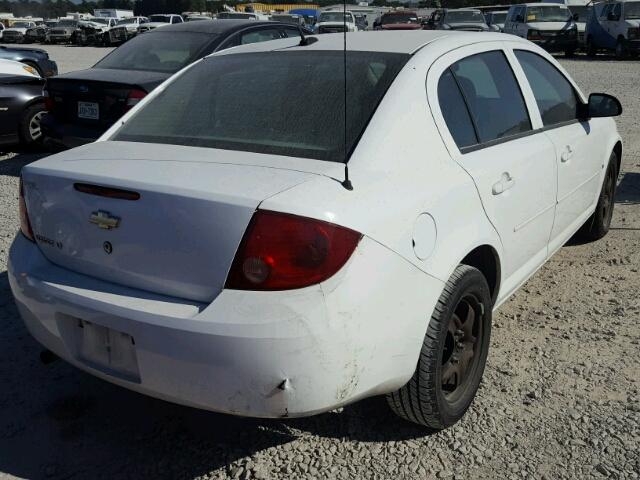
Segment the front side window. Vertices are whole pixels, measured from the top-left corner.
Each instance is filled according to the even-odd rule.
[[[617,3],[619,4],[615,4],[615,5],[612,12],[613,14],[616,18],[620,18],[621,14],[621,4]]]
[[[471,56],[459,61],[450,67],[462,92],[477,132],[479,143],[483,143],[504,138],[531,130],[531,124],[524,100],[518,84],[505,56],[501,51],[492,51]]]
[[[575,120],[577,116],[577,108],[578,104],[576,95],[572,85],[551,63],[535,53],[516,49],[515,54],[531,87],[545,127]]]
[[[411,56],[403,54],[372,52],[347,52],[346,116],[344,76],[335,74],[343,70],[343,51],[310,51],[301,52],[280,51],[214,56],[199,62],[177,78],[126,122],[114,136],[113,140],[194,146],[299,157],[338,162],[344,162],[354,147],[392,82]]]

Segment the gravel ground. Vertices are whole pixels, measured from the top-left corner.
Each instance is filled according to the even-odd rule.
[[[381,399],[371,399],[315,418],[281,421],[243,419],[199,411],[148,398],[102,382],[59,361],[46,367],[37,360],[41,348],[32,340],[21,323],[11,297],[6,274],[6,254],[18,225],[16,193],[20,168],[39,155],[11,154],[0,156],[0,430],[0,478],[346,478],[594,478],[637,479],[640,475],[640,298],[638,294],[640,255],[640,62],[578,59],[561,61],[586,92],[603,91],[617,95],[626,109],[618,124],[625,142],[624,163],[610,235],[598,243],[567,245],[520,290],[494,317],[495,327],[485,376],[474,405],[458,425],[441,433],[429,433],[392,416]],[[93,64],[103,49],[48,47],[63,71]]]

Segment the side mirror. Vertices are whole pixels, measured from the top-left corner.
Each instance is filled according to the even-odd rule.
[[[618,99],[611,95],[603,93],[592,93],[589,97],[588,103],[581,106],[582,111],[580,117],[585,119],[607,117],[612,117],[621,115],[622,111],[622,107]]]
[[[579,19],[579,14],[576,13],[572,15],[573,22],[574,21],[578,21]]]
[[[524,16],[520,14],[515,17],[515,22],[520,23],[524,22]]]
[[[616,21],[618,20],[618,16],[612,12],[610,12],[607,16],[607,20],[612,21]]]

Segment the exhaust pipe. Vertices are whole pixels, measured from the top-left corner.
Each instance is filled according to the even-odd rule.
[[[40,352],[40,360],[44,365],[48,365],[54,362],[60,358],[56,355],[56,354],[51,351],[47,349],[44,350]]]

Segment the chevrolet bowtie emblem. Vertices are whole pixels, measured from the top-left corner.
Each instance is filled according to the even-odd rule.
[[[108,229],[106,230],[117,228],[120,222],[120,218],[113,216],[107,211],[98,210],[98,211],[92,213],[90,217],[89,222],[96,225],[102,229]]]

